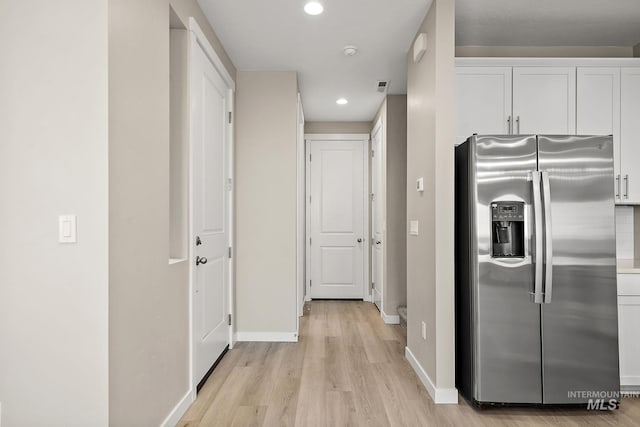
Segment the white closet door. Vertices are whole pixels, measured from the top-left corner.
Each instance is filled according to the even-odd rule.
[[[192,148],[191,156],[193,207],[194,254],[198,259],[194,271],[193,317],[195,361],[194,374],[196,383],[201,380],[229,344],[228,264],[229,220],[228,216],[229,196],[227,187],[228,161],[228,129],[226,119],[230,104],[227,86],[199,45],[195,44],[192,50],[191,128]]]
[[[365,228],[366,202],[364,177],[365,165],[365,141],[345,141],[310,141],[310,226],[311,298],[354,298],[361,299],[365,297],[364,282],[364,257],[366,252],[366,235]]]

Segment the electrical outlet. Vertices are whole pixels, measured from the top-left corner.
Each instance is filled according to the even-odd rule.
[[[422,321],[421,327],[422,325],[421,333],[423,340],[425,340],[426,342],[427,336],[427,331],[426,322],[424,321]]]

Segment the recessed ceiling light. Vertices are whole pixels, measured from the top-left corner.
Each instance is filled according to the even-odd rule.
[[[348,104],[348,100],[344,98],[341,98],[336,101],[336,103],[339,105],[344,105]]]
[[[354,56],[358,53],[358,49],[356,46],[348,45],[343,48],[343,51],[344,55],[349,57]]]
[[[320,2],[316,1],[310,1],[304,6],[304,10],[307,14],[312,15],[318,15],[322,13],[323,11],[323,6]]]

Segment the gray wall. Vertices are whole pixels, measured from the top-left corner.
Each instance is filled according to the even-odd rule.
[[[0,90],[0,233],[0,394],[3,426],[87,426],[108,426],[108,262],[107,59],[107,0],[63,0],[56,2],[40,0],[2,1],[0,16],[0,51],[2,55]],[[78,218],[78,244],[58,244],[58,215],[76,214]]]
[[[407,284],[406,279],[406,250],[407,228],[406,224],[407,212],[406,192],[407,182],[407,95],[392,95],[387,97],[386,155],[386,217],[387,237],[385,245],[386,255],[386,281],[384,309],[387,314],[397,314],[398,305],[406,305]]]
[[[188,266],[186,262],[169,265],[169,106],[169,0],[109,0],[109,238],[110,278],[109,301],[109,372],[110,424],[116,426],[158,426],[189,390],[188,293]],[[180,19],[188,26],[188,16],[194,16],[222,58],[226,58],[195,0],[176,0],[171,3]],[[231,75],[235,74],[233,67],[228,64]]]
[[[321,133],[340,133],[344,134],[353,133],[369,133],[372,125],[371,122],[313,122],[307,121],[305,124],[305,133],[312,133],[316,134]]]
[[[456,46],[455,51],[456,57],[630,57],[634,56],[634,47],[582,46]]]
[[[407,236],[408,347],[438,389],[454,389],[454,253],[453,249],[454,187],[454,142],[455,138],[454,115],[454,0],[435,0],[418,32],[427,32],[429,45],[420,63],[414,63],[411,48],[408,55],[407,130],[407,220],[419,220],[420,236]],[[420,177],[424,177],[425,192],[421,193],[415,192],[414,183]],[[421,338],[421,321],[427,324],[427,340]]]
[[[296,154],[297,128],[297,77],[295,72],[253,72],[237,71],[235,160],[236,182],[236,301],[237,317],[236,330],[239,335],[250,333],[273,333],[294,335],[297,325],[296,300],[296,266],[297,158]]]
[[[383,162],[383,185],[385,186],[383,198],[386,206],[386,231],[384,249],[384,264],[383,309],[386,315],[397,315],[397,308],[401,305],[406,305],[406,233],[407,155],[407,95],[388,95],[383,102],[374,119],[371,132],[380,119],[383,128],[382,132]]]

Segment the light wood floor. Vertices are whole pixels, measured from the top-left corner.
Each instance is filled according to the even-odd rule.
[[[383,324],[376,308],[370,303],[347,301],[315,301],[305,305],[305,316],[301,318],[299,343],[240,343],[226,355],[202,389],[194,403],[179,423],[179,427],[274,426],[413,426],[563,426],[640,426],[640,399],[622,400],[621,409],[612,413],[597,413],[580,410],[495,408],[479,411],[471,407],[461,398],[459,405],[435,405],[404,358],[406,339],[402,328]]]

